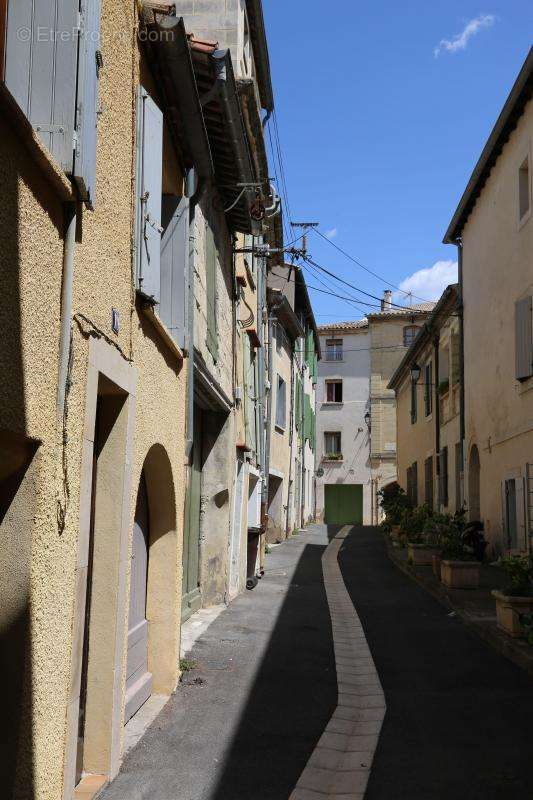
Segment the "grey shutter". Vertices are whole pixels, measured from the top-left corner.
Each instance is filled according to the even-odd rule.
[[[412,466],[413,495],[413,505],[418,507],[418,475],[417,462],[414,462]]]
[[[81,0],[81,25],[79,55],[78,86],[78,93],[76,115],[76,143],[73,175],[83,198],[92,209],[94,205],[95,197],[98,95],[98,71],[97,54],[100,49],[100,0]]]
[[[146,295],[153,298],[158,304],[160,297],[160,267],[162,176],[163,115],[146,91],[142,87],[140,91],[139,114],[138,191],[138,233],[137,237],[138,255],[138,288]]]
[[[218,355],[217,320],[216,307],[217,302],[216,291],[217,261],[217,255],[213,232],[208,224],[206,230],[206,299],[207,307],[206,311],[207,323],[207,346],[214,360],[217,361]]]
[[[523,380],[529,377],[533,374],[533,328],[532,297],[529,296],[520,300],[515,303],[516,359],[516,379]]]
[[[73,169],[75,104],[78,40],[76,33],[78,28],[78,0],[11,0],[8,5],[7,27],[5,47],[5,84],[38,134],[40,139],[64,171],[71,173]]]
[[[185,343],[185,326],[187,293],[186,280],[188,273],[189,241],[189,200],[185,198],[180,198],[170,195],[164,195],[162,205],[162,225],[164,229],[161,241],[160,286],[160,300],[159,315],[179,347],[183,348]]]

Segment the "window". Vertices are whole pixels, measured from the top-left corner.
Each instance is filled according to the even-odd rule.
[[[411,418],[411,424],[416,423],[417,419],[417,383],[413,380],[411,380],[411,412],[410,410]]]
[[[324,435],[324,448],[325,458],[328,458],[340,460],[342,458],[341,439],[341,432],[326,432]]]
[[[439,385],[439,394],[443,395],[449,391],[450,377],[450,350],[447,345],[440,350],[439,357],[439,373],[438,377]]]
[[[522,381],[530,377],[533,373],[533,298],[529,296],[520,300],[515,303],[515,354],[516,360],[515,369],[515,373],[517,380]]]
[[[448,504],[448,447],[443,447],[439,454],[439,505],[446,507]]]
[[[327,380],[326,383],[326,402],[331,403],[342,403],[343,399],[343,384],[342,380]]]
[[[416,337],[417,334],[420,329],[419,326],[412,325],[403,328],[403,341],[404,347],[410,347]]]
[[[326,341],[326,361],[343,361],[343,339],[330,339]]]
[[[433,485],[433,457],[431,456],[426,458],[424,463],[425,485],[425,503],[432,512],[433,510],[433,498],[434,494]]]
[[[285,429],[286,423],[286,384],[282,377],[278,375],[277,386],[276,409],[276,425],[278,428]]]
[[[9,3],[9,12],[5,20],[6,2],[2,3],[0,26],[0,77],[45,146],[62,170],[72,176],[84,201],[92,209],[95,193],[98,95],[99,66],[101,62],[100,45],[100,0],[84,0],[81,9],[83,16],[83,36],[77,36],[80,7],[78,0],[33,3],[29,1],[15,0]]]
[[[522,221],[528,213],[530,209],[530,185],[529,160],[527,157],[519,168],[518,177],[519,209],[519,221]]]
[[[463,484],[462,445],[460,442],[455,444],[455,491],[456,495],[455,500],[455,510],[460,511],[462,507],[462,486]]]
[[[433,393],[432,380],[432,362],[430,362],[424,366],[424,398],[425,416],[428,417],[432,412]]]
[[[451,379],[452,385],[456,385],[460,379],[460,338],[458,333],[452,331],[451,338]]]

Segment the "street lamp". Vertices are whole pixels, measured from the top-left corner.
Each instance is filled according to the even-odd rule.
[[[412,382],[415,384],[417,383],[420,377],[421,373],[421,367],[415,362],[412,366],[410,371],[411,377]]]

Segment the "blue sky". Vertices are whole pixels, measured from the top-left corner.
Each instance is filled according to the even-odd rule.
[[[320,221],[322,231],[333,231],[332,240],[396,286],[420,270],[433,268],[438,262],[455,262],[455,248],[441,244],[445,230],[477,159],[533,40],[533,2],[351,2],[350,0],[324,4],[318,0],[264,0],[278,122],[293,220]],[[381,295],[386,285],[348,261],[329,244],[310,233],[309,248],[314,260],[370,293]],[[353,318],[361,314],[345,302],[310,291],[318,323]],[[414,293],[430,300],[454,272],[448,263],[414,278],[409,285]],[[308,284],[321,285],[307,273]]]

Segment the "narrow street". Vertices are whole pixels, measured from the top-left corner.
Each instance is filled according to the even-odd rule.
[[[382,536],[369,528],[343,529],[332,547],[340,547],[338,562],[348,592],[361,622],[380,679],[372,676],[373,668],[362,633],[354,633],[354,651],[359,651],[359,666],[350,664],[348,645],[340,641],[337,622],[335,653],[329,607],[346,626],[357,627],[342,606],[344,587],[325,587],[323,570],[334,575],[336,552],[329,549],[327,567],[323,555],[339,528],[316,525],[272,550],[267,557],[267,572],[255,591],[239,596],[210,626],[186,656],[191,665],[178,689],[139,744],[126,756],[121,773],[102,795],[103,800],[238,800],[255,796],[265,800],[310,800],[328,797],[374,800],[514,799],[532,796],[533,776],[529,737],[533,706],[530,681],[524,673],[482,643],[388,560]],[[337,693],[337,669],[346,683],[364,680],[373,688],[347,710]],[[347,779],[341,790],[331,785],[325,790],[320,779],[328,780],[327,753],[336,757],[334,780]],[[385,694],[387,712],[378,738],[383,712],[379,682]],[[376,742],[377,746],[365,794],[367,767]],[[355,741],[365,742],[358,754]]]

